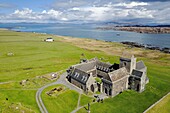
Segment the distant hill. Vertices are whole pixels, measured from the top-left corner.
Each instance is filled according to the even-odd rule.
[[[170,24],[155,24],[157,23],[150,24],[146,25],[148,24],[140,24],[136,23],[124,22],[103,22],[103,25],[110,25],[118,27],[170,27]]]

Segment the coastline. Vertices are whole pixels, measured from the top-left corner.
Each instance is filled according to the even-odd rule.
[[[106,30],[110,30],[123,31],[134,32],[139,33],[154,34],[170,34],[170,27],[141,27],[127,26],[105,26],[103,27],[97,27],[96,29]]]
[[[40,25],[34,24],[29,25],[27,24],[5,24],[1,26],[10,30],[14,30],[18,32],[24,31],[25,32],[32,32],[52,34],[60,35],[65,36],[76,37],[83,38],[87,38],[101,40],[115,42],[129,41],[130,42],[137,42],[141,44],[151,44],[152,46],[165,47],[169,47],[170,49],[170,44],[169,46],[170,41],[169,36],[170,38],[170,34],[145,34],[133,32],[113,30],[106,31],[94,29],[99,25],[90,26],[92,25],[83,26],[83,25],[76,26],[78,25],[63,24],[59,24],[55,25],[51,24],[38,24]]]
[[[0,28],[0,30],[8,30],[10,29],[4,28]]]
[[[165,47],[163,48],[158,47],[150,45],[146,45],[135,42],[127,42],[129,41],[123,42],[117,42],[102,40],[95,39],[89,38],[82,38],[69,36],[65,36],[53,34],[44,33],[30,32],[17,31],[4,28],[3,27],[2,30],[3,32],[3,29],[6,30],[12,31],[14,32],[29,33],[44,35],[49,35],[53,37],[59,37],[63,39],[67,42],[72,43],[77,46],[82,48],[82,47],[86,49],[90,49],[89,47],[85,47],[82,45],[86,44],[90,45],[93,49],[93,45],[96,50],[96,44],[98,48],[99,44],[102,48],[102,45],[106,45],[107,43],[112,44],[118,45],[119,47],[124,46],[127,48],[132,49],[132,48],[135,49],[149,50],[154,51],[158,51],[162,53],[169,54],[170,52],[170,48]],[[120,50],[116,48],[117,49],[116,51],[114,50],[115,48],[113,48],[113,52],[115,52],[120,55],[120,53],[123,51],[120,51],[121,49]],[[105,51],[112,51],[110,50],[102,50]],[[136,52],[130,51],[134,54]],[[101,51],[99,48],[97,51]],[[107,48],[107,46],[105,47],[103,48]],[[93,43],[88,43],[91,42]],[[111,47],[109,46],[109,44],[108,47]],[[140,54],[139,56],[141,56]],[[81,43],[82,42],[84,43]],[[109,49],[111,48],[108,48]]]
[[[118,43],[121,44],[126,45],[130,48],[136,47],[137,48],[145,49],[150,50],[156,50],[161,52],[170,54],[170,48],[168,47],[160,47],[149,44],[144,44],[136,42],[126,41],[117,42],[113,41],[115,42],[111,41],[103,40],[98,40],[101,41],[114,43]],[[42,31],[42,33],[36,32],[24,32],[26,33],[42,34],[47,35],[52,35],[64,38],[66,37],[80,39],[79,37],[65,36],[54,34],[43,33]],[[4,30],[8,30],[16,32],[22,32],[24,31],[17,31],[5,28],[0,28],[1,31],[1,29]],[[82,39],[97,40],[99,39],[85,38],[80,38]]]

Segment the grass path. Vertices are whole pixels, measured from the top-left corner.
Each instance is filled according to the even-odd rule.
[[[7,82],[0,82],[0,85],[5,84],[7,84],[12,82],[14,81],[9,81]]]
[[[77,104],[77,108],[80,106],[81,94],[79,94],[79,96]]]
[[[71,113],[75,113],[81,109],[86,109],[84,108],[88,106],[87,105],[89,102],[91,106],[93,104],[97,102],[92,102],[92,98],[87,96],[85,97],[87,98],[85,98],[81,96],[85,94],[79,94],[79,96],[77,104],[77,108],[72,111],[71,112]],[[84,103],[83,101],[84,104],[82,104],[81,100],[82,101],[83,99]],[[87,111],[86,110],[86,112],[87,112]]]

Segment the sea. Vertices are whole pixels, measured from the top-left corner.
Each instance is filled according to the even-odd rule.
[[[11,30],[18,31],[30,32],[43,33],[59,35],[66,36],[81,38],[87,38],[101,40],[115,42],[122,42],[126,41],[131,42],[136,42],[142,44],[148,44],[154,46],[160,47],[161,48],[166,47],[170,48],[170,34],[149,34],[132,32],[124,31],[106,30],[95,29],[98,27],[102,27],[101,26],[100,24],[80,24],[62,23],[1,23],[0,26],[0,28],[7,28]]]

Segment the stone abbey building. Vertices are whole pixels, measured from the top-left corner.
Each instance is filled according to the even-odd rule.
[[[124,91],[124,90],[131,89],[141,92],[145,90],[145,86],[149,81],[148,77],[147,76],[147,68],[144,63],[143,61],[136,62],[136,59],[133,55],[130,59],[126,58],[120,58],[120,64],[116,64],[116,63],[113,64],[102,62],[96,58],[90,60],[86,60],[78,64],[71,66],[67,71],[67,78],[69,82],[75,85],[80,88],[86,92],[92,91],[93,92],[100,91],[98,92],[104,93],[109,96],[114,96]]]

